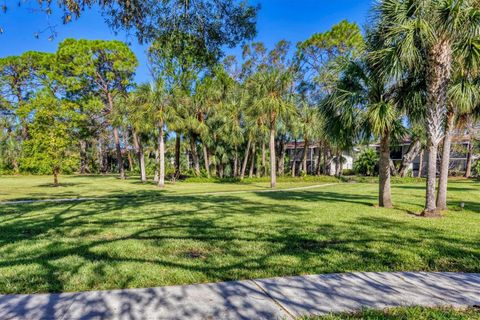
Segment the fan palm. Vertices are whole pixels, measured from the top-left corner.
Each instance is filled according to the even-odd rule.
[[[136,93],[138,103],[140,103],[145,113],[150,120],[153,126],[158,132],[157,138],[159,143],[157,143],[159,158],[159,173],[158,186],[162,188],[165,186],[165,128],[169,120],[173,122],[176,115],[173,109],[169,105],[169,95],[161,81],[157,80],[156,82],[143,84],[139,86]]]
[[[277,120],[282,117],[290,113],[295,112],[295,108],[288,96],[289,90],[292,84],[292,73],[287,69],[283,69],[272,66],[263,71],[257,73],[249,79],[249,85],[254,93],[255,98],[252,102],[252,106],[256,114],[260,116],[264,116],[269,132],[270,170],[270,183],[272,188],[276,187],[276,163],[275,140]]]
[[[353,146],[353,137],[358,137],[363,134],[368,137],[372,134],[380,139],[379,180],[379,206],[386,207],[392,207],[390,180],[390,143],[394,135],[402,132],[399,112],[393,98],[393,88],[382,78],[376,75],[371,65],[366,60],[346,60],[340,65],[342,69],[340,79],[332,89],[326,100],[324,113],[327,121],[327,126],[332,136],[344,137],[345,140],[336,142],[337,146]]]
[[[385,73],[401,77],[407,69],[424,70],[426,81],[426,116],[428,160],[425,214],[435,214],[437,209],[435,199],[435,187],[437,169],[436,162],[439,144],[443,138],[444,130],[444,123],[447,112],[447,94],[452,72],[453,63],[459,62],[467,69],[478,69],[480,59],[478,50],[480,30],[480,18],[478,0],[382,0],[376,7],[376,27],[379,33],[383,38],[383,47],[376,52],[376,61],[382,61],[382,67]]]

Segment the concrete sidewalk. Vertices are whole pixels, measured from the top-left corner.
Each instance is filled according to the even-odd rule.
[[[144,289],[135,289],[73,293],[26,295],[0,295],[0,319],[206,319],[293,319],[299,316],[311,314],[321,315],[332,312],[354,311],[363,308],[381,308],[412,305],[433,306],[455,306],[459,307],[480,305],[480,274],[408,272],[384,273],[357,272],[353,273],[287,277],[181,286],[174,286]]]

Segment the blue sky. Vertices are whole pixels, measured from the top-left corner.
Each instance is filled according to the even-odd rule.
[[[140,65],[137,71],[136,80],[140,82],[150,80],[146,64],[145,47],[139,45],[132,39],[128,39],[125,34],[115,35],[104,22],[99,12],[92,10],[85,12],[78,20],[66,25],[61,25],[60,20],[53,17],[49,18],[43,14],[35,13],[32,6],[24,5],[20,7],[16,6],[16,1],[9,0],[10,6],[7,14],[0,14],[0,27],[4,29],[4,33],[0,37],[0,56],[17,55],[29,50],[54,52],[59,42],[68,37],[92,39],[114,39],[132,42],[131,47],[139,59]],[[373,0],[255,0],[262,6],[258,19],[258,34],[255,40],[264,42],[268,47],[272,47],[276,42],[282,39],[290,41],[294,44],[307,38],[314,33],[325,31],[335,24],[344,19],[356,22],[362,26],[366,23],[371,5]],[[39,39],[34,38],[35,33],[43,30],[50,25],[56,25],[57,36],[53,41],[48,40],[48,31],[39,35]],[[233,49],[226,52],[233,54],[239,51]]]

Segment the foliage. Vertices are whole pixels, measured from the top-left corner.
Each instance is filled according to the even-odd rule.
[[[473,170],[474,174],[476,177],[480,177],[480,160],[477,160],[473,166]]]
[[[377,153],[374,149],[370,148],[365,148],[359,155],[354,164],[354,169],[356,173],[364,175],[369,176],[376,174],[378,169],[378,162],[379,158]]]
[[[111,0],[69,0],[53,1],[47,0],[31,1],[27,0],[18,4],[35,2],[39,9],[50,15],[56,4],[63,13],[63,23],[68,23],[79,17],[85,9],[100,9],[110,27],[115,31],[122,29],[132,30],[140,42],[149,42],[158,37],[173,36],[177,33],[186,33],[200,40],[202,47],[206,47],[211,51],[220,54],[223,46],[234,46],[243,40],[252,38],[256,33],[256,17],[259,7],[249,5],[246,1],[230,0],[213,1],[203,0],[190,1],[180,0],[168,0],[164,1],[150,0],[135,0],[131,1]],[[3,4],[3,13],[7,12],[7,4]],[[50,37],[56,36],[54,30],[52,30]]]
[[[24,148],[25,152],[22,162],[22,169],[31,172],[43,174],[51,174],[58,175],[62,170],[71,173],[75,167],[76,157],[71,155],[72,151],[74,123],[78,120],[79,116],[75,111],[77,106],[71,102],[59,99],[50,92],[46,91],[42,91],[27,105],[20,111],[24,114],[28,114],[33,115],[33,121],[30,123],[29,130],[30,139],[24,142]]]

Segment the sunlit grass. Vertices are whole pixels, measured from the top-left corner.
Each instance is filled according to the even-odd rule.
[[[311,317],[301,318],[304,320],[480,320],[480,309],[473,308],[461,310],[449,308],[433,308],[411,307],[406,307],[404,308],[393,308],[382,311],[376,310],[365,310],[361,312],[349,314],[344,314],[330,315],[322,317]]]

